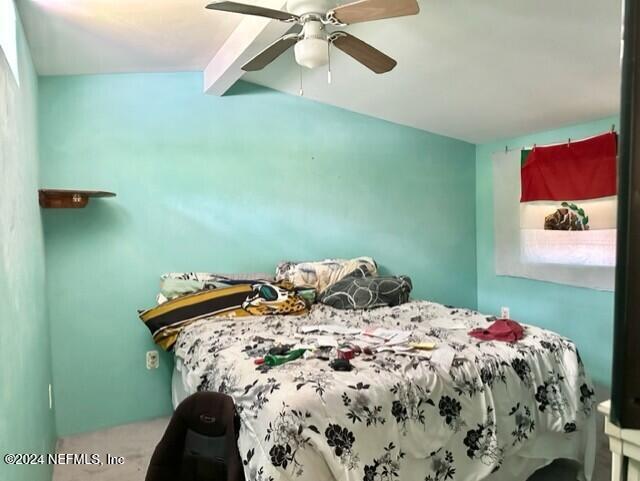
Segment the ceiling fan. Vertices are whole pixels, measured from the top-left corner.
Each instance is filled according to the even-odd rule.
[[[389,18],[419,14],[419,7],[416,0],[360,0],[333,8],[331,0],[287,0],[287,11],[276,10],[232,1],[217,1],[206,6],[207,9],[265,17],[294,24],[289,31],[245,64],[242,69],[246,71],[254,71],[261,70],[294,45],[296,63],[309,69],[319,67],[329,62],[329,47],[333,45],[377,74],[389,72],[397,65],[396,61],[353,35],[340,30],[328,32],[326,26],[343,27],[351,24]]]

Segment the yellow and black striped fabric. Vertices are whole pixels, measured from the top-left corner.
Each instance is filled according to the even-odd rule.
[[[202,318],[219,316],[230,317],[243,317],[255,315],[302,314],[308,311],[306,301],[293,290],[291,285],[285,282],[277,283],[261,282],[257,283],[242,283],[214,289],[201,291],[176,298],[140,313],[139,317],[151,332],[155,342],[165,350],[171,350],[181,330],[191,323]]]
[[[203,291],[183,296],[166,302],[158,306],[142,312],[139,316],[152,333],[154,341],[164,349],[169,351],[173,346],[179,333],[184,327],[201,318],[215,316],[240,317],[252,315],[241,306],[253,292],[252,284],[238,284],[229,287]]]

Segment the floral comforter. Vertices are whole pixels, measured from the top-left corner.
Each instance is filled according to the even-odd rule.
[[[514,344],[472,339],[467,333],[471,328],[488,326],[490,320],[475,311],[452,308],[425,301],[416,301],[394,307],[363,311],[342,311],[318,304],[305,316],[271,316],[234,319],[213,318],[199,321],[182,331],[174,350],[188,390],[219,391],[233,396],[243,422],[238,442],[248,481],[331,481],[335,480],[396,481],[483,480],[499,471],[511,457],[532,456],[526,451],[542,438],[576,447],[576,458],[580,460],[591,420],[595,395],[573,342],[541,328],[526,326],[524,339]],[[352,372],[333,372],[326,360],[303,358],[271,369],[254,363],[276,343],[306,342],[315,335],[301,335],[300,326],[335,324],[356,328],[381,327],[410,331],[412,341],[435,340],[437,349],[420,357],[389,352],[354,358]]]

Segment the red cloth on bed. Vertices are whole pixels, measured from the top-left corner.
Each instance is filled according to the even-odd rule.
[[[524,334],[524,329],[518,322],[508,319],[497,319],[492,325],[485,329],[483,328],[477,328],[469,332],[469,335],[480,340],[494,340],[508,342],[515,342],[523,338]]]

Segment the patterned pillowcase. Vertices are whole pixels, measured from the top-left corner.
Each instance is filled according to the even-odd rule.
[[[176,298],[181,296],[200,291],[224,287],[229,287],[230,284],[216,281],[206,281],[166,278],[160,280],[160,293],[158,298],[163,297],[164,301]]]
[[[202,291],[182,296],[165,302],[160,305],[142,312],[138,315],[151,332],[155,342],[166,350],[171,350],[181,330],[191,323],[202,318],[216,316],[247,316],[251,314],[241,307],[243,303],[252,293],[254,287],[250,284],[240,284],[229,287]]]
[[[378,307],[393,306],[408,302],[412,286],[411,279],[407,276],[390,276],[388,277],[348,277],[332,285],[321,294],[318,302],[340,309],[369,309]]]
[[[185,295],[165,302],[153,308],[144,311],[139,314],[140,318],[151,332],[155,342],[166,350],[170,350],[176,342],[178,336],[182,329],[197,320],[209,317],[242,317],[254,315],[297,314],[306,313],[308,308],[304,299],[296,294],[291,285],[284,283],[275,283],[259,282],[239,284],[207,290]]]
[[[280,281],[285,280],[292,283],[297,288],[312,288],[321,293],[323,291],[331,285],[348,276],[356,275],[363,276],[373,276],[377,274],[377,266],[374,260],[369,257],[360,257],[351,260],[335,259],[327,259],[322,261],[306,262],[282,262],[277,266],[276,273],[276,281]]]
[[[173,299],[184,295],[201,291],[224,287],[237,284],[251,284],[257,281],[273,281],[273,276],[264,273],[228,274],[186,272],[184,273],[166,273],[161,276],[160,287],[160,292],[156,298],[158,304],[162,304],[168,300]]]
[[[266,273],[232,273],[230,274],[220,273],[186,272],[175,272],[171,273],[166,273],[161,276],[161,279],[168,279],[189,280],[205,282],[218,281],[232,281],[236,282],[247,281],[268,281],[270,282],[274,280],[274,276]]]
[[[253,315],[301,314],[307,312],[308,305],[304,298],[291,289],[292,286],[283,283],[279,284],[271,283],[259,283],[253,285],[253,291],[243,304],[243,308]]]

